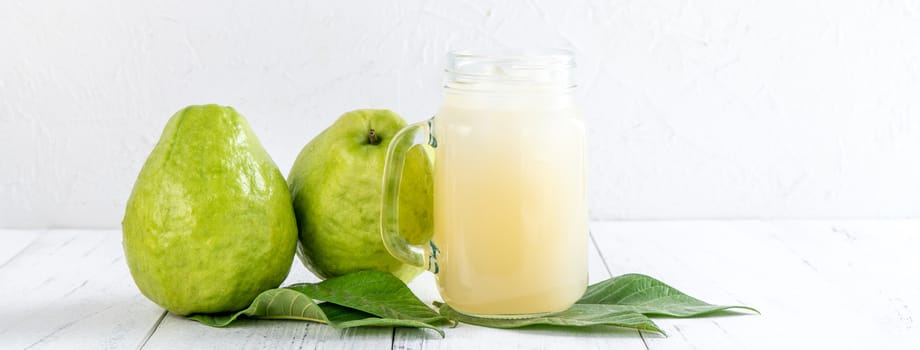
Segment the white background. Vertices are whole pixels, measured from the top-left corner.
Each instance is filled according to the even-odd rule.
[[[429,117],[440,103],[441,72],[448,49],[474,46],[570,48],[577,53],[580,92],[590,129],[590,206],[593,219],[758,218],[887,218],[920,217],[920,4],[916,1],[486,1],[464,2],[428,1],[249,2],[233,1],[9,1],[0,1],[0,227],[118,227],[134,179],[170,115],[187,104],[217,103],[234,106],[245,115],[285,175],[301,147],[344,111],[368,107],[393,109],[412,122]]]

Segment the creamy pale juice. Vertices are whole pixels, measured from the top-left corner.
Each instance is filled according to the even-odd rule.
[[[537,50],[484,54],[467,51],[451,51],[445,71],[445,97],[442,107],[432,119],[408,126],[395,135],[388,146],[383,182],[381,213],[381,237],[388,252],[403,263],[427,269],[435,274],[440,293],[445,302],[459,312],[489,318],[518,318],[563,311],[576,302],[586,290],[588,235],[586,197],[585,127],[574,101],[573,59],[571,53],[559,50]],[[411,145],[422,140],[434,148],[434,234],[431,242],[421,245],[410,245],[399,233],[398,198],[401,169]]]
[[[448,93],[435,119],[433,134],[437,141],[435,169],[434,204],[435,232],[433,240],[439,251],[437,279],[441,295],[447,303],[460,312],[477,315],[507,315],[555,312],[569,308],[583,293],[587,284],[587,261],[588,235],[585,185],[585,132],[583,122],[568,96],[530,94],[521,96],[504,96]]]

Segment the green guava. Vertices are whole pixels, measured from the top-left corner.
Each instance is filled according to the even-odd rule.
[[[261,145],[245,119],[231,107],[206,105],[188,107],[176,113],[168,122],[159,141],[145,162],[132,191],[122,224],[125,256],[131,273],[140,291],[151,300],[173,313],[181,315],[235,311],[247,307],[261,292],[278,286],[288,275],[296,248],[297,229],[289,192],[282,174]]]
[[[305,266],[320,278],[328,278],[363,270],[376,270],[389,272],[407,283],[423,270],[401,262],[391,256],[384,247],[380,232],[382,181],[386,152],[392,137],[407,124],[399,115],[387,110],[356,110],[345,114],[306,145],[299,154],[288,177],[299,231],[298,255]],[[399,225],[401,233],[410,243],[417,244],[429,241],[432,233],[432,162],[430,148],[417,145],[411,148],[406,160],[399,196]]]

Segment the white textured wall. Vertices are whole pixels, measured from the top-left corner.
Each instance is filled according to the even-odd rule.
[[[346,110],[364,107],[390,108],[415,121],[429,116],[439,104],[441,71],[447,49],[469,45],[566,47],[578,52],[580,91],[590,127],[590,180],[592,217],[608,219],[811,217],[920,217],[920,4],[916,1],[507,1],[489,0],[463,3],[440,1],[286,2],[196,1],[0,1],[0,227],[118,227],[132,183],[168,117],[184,105],[214,102],[234,106],[245,115],[285,174],[302,145]]]

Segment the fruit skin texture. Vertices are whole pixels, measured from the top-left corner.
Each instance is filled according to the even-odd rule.
[[[176,113],[168,122],[159,141],[145,163],[133,188],[122,224],[125,256],[132,275],[141,292],[151,300],[173,313],[181,315],[235,311],[247,307],[261,291],[277,287],[286,277],[292,262],[298,236],[288,188],[281,173],[259,142],[244,117],[230,107],[206,105],[188,107]]]
[[[294,164],[288,177],[298,224],[300,242],[297,253],[304,265],[320,278],[328,278],[363,270],[376,270],[388,272],[407,282],[419,274],[423,269],[401,263],[386,251],[380,235],[380,207],[382,195],[382,180],[386,151],[392,137],[407,124],[401,117],[389,110],[357,110],[344,114],[331,126],[318,135],[303,148]],[[432,194],[431,159],[422,147],[416,146],[407,155],[400,193],[400,228],[404,237],[415,243],[427,242],[431,235]],[[371,128],[379,138],[379,144],[373,144],[368,137]]]

